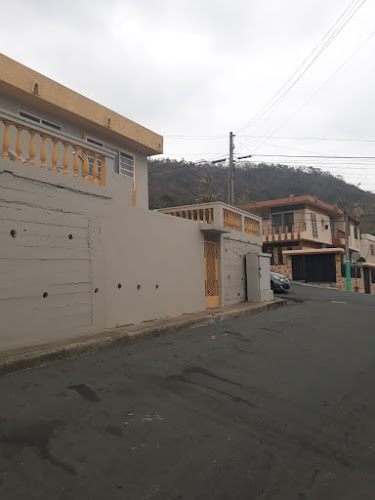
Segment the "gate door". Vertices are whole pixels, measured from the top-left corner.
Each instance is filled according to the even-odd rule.
[[[218,253],[218,244],[214,242],[206,241],[204,243],[205,276],[205,296],[206,308],[215,308],[220,306],[219,289],[219,276]]]
[[[370,294],[371,292],[370,273],[369,268],[367,267],[363,267],[363,275],[365,292],[366,294]]]

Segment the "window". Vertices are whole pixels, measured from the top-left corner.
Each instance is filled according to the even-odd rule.
[[[318,236],[318,231],[316,219],[316,215],[312,213],[309,215],[311,216],[312,232],[314,238],[317,238]]]
[[[358,227],[356,226],[354,226],[354,238],[357,239],[358,239]]]
[[[26,119],[37,123],[42,124],[50,128],[61,131],[62,127],[61,126],[44,119],[42,119],[29,113],[21,111],[19,111],[19,115],[24,118],[26,118]]]
[[[374,245],[371,244],[370,247],[371,256],[374,256],[375,252],[374,251]]]
[[[135,176],[135,159],[133,155],[126,153],[90,137],[86,137],[86,141],[96,147],[102,148],[111,151],[117,155],[116,162],[116,173],[125,176],[134,180]],[[94,156],[90,154],[88,156],[89,166],[89,170],[91,176],[94,160]],[[101,161],[98,156],[98,179],[100,180]]]
[[[119,174],[134,179],[134,156],[128,154],[121,151],[119,153]]]
[[[332,239],[336,238],[335,237],[335,231],[334,220],[331,216],[330,218],[330,222],[331,232]]]
[[[276,228],[277,232],[281,226],[283,232],[285,232],[286,228],[287,228],[290,233],[294,224],[294,212],[284,212],[286,213],[272,214],[272,228]]]
[[[278,263],[279,265],[283,265],[284,264],[282,250],[283,252],[283,248],[281,247],[279,248],[278,249]]]

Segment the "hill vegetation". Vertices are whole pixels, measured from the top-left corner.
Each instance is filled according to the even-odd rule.
[[[332,204],[337,203],[340,208],[347,206],[351,214],[359,218],[361,222],[361,233],[369,232],[375,235],[375,194],[345,182],[342,178],[312,167],[292,167],[287,165],[273,164],[261,164],[243,163],[235,172],[235,190],[236,204],[240,205],[248,202],[287,197],[292,193],[296,196],[306,194],[315,195],[321,200]],[[210,194],[220,201],[227,201],[228,167],[203,163],[199,165],[190,162],[167,159],[157,159],[149,161],[149,178],[150,208],[160,208],[197,203],[197,199],[202,199],[202,184],[205,185],[204,179],[212,179],[209,186]],[[206,184],[206,194],[208,189]]]

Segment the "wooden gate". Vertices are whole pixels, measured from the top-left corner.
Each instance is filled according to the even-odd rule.
[[[205,296],[206,308],[215,308],[220,306],[219,287],[219,276],[218,253],[218,244],[214,242],[206,241],[204,243],[205,278]]]

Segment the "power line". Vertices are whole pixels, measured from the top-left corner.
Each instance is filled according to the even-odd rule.
[[[297,155],[275,154],[263,154],[257,153],[259,154],[254,154],[251,156],[262,157],[266,157],[299,158],[318,158],[339,159],[375,159],[375,156],[350,156],[328,155]]]
[[[324,137],[305,137],[283,136],[273,136],[274,139],[290,140],[313,141],[317,141],[340,142],[358,142],[371,143],[375,143],[375,139],[368,139],[346,138]],[[270,136],[264,135],[244,135],[243,138],[266,138]]]
[[[339,67],[333,74],[331,74],[329,78],[323,82],[315,92],[304,101],[302,105],[279,126],[264,140],[262,144],[264,144],[271,138],[287,123],[309,102],[313,99],[328,82],[341,71],[341,70],[352,58],[371,38],[375,33],[375,29],[360,45]]]
[[[252,125],[268,112],[273,112],[280,103],[319,57],[338,35],[359,9],[363,5],[366,0],[353,0],[349,6],[344,11],[325,35],[309,54],[298,68],[284,84],[261,109],[251,120],[238,130],[237,135],[239,134]],[[301,69],[302,71],[298,76]]]

